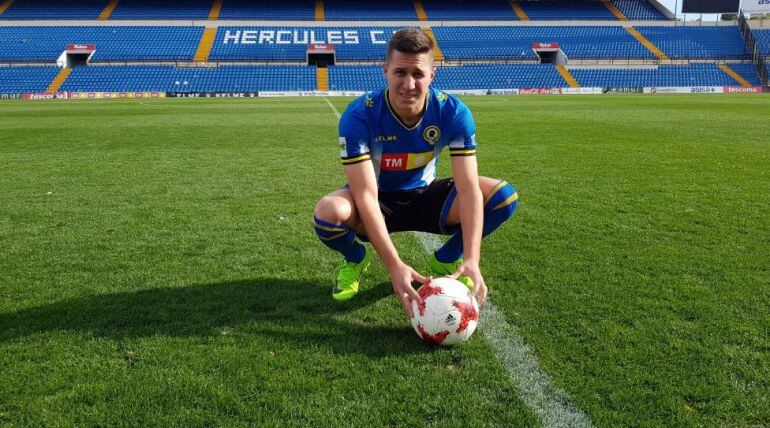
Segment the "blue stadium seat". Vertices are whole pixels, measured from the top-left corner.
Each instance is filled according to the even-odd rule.
[[[374,20],[379,21],[391,20],[404,21],[416,21],[417,17],[413,1],[411,0],[369,0],[365,1],[353,0],[325,0],[324,4],[325,8],[325,19],[328,21],[370,21]]]
[[[635,27],[640,33],[656,46],[670,58],[699,59],[743,59],[748,58],[748,53],[737,26],[724,27],[710,26],[680,26],[672,27],[650,26],[639,26]]]
[[[539,59],[532,49],[532,43],[555,42],[560,43],[561,48],[569,58],[655,58],[648,50],[621,27],[595,26],[535,26],[507,27],[434,27],[433,31],[445,57],[450,60],[477,59],[513,59],[534,60]]]
[[[207,19],[213,4],[215,0],[120,0],[117,5],[109,19]]]
[[[59,72],[60,68],[53,66],[24,66],[20,67],[0,67],[0,93],[6,94],[11,93],[35,93],[44,92]]]
[[[518,3],[531,20],[616,20],[618,19],[602,2],[594,0],[518,0]]]
[[[499,20],[508,21],[519,20],[518,16],[515,14],[509,1],[505,0],[483,0],[471,2],[438,0],[423,0],[423,5],[429,21],[495,21]]]
[[[757,69],[753,63],[729,63],[728,66],[751,84],[755,86],[762,86],[759,76]]]
[[[109,0],[79,0],[76,2],[69,0],[16,0],[4,13],[0,14],[0,19],[7,20],[40,20],[63,19],[96,19],[109,2]]]
[[[766,56],[770,56],[770,29],[758,29],[756,30],[752,30],[752,34],[762,55]]]
[[[162,60],[192,60],[203,32],[203,27],[156,27],[120,26],[100,27],[78,26],[47,26],[43,27],[0,27],[0,61],[55,61],[65,49],[67,44],[96,44],[96,51],[92,59],[96,61],[113,60],[145,60],[149,61]]]
[[[485,89],[562,87],[567,85],[553,65],[541,64],[513,64],[485,65],[466,65],[454,67],[439,67],[433,85],[441,89]],[[375,90],[383,87],[387,84],[379,66],[334,66],[329,68],[329,80],[330,90],[347,90],[366,91]]]
[[[265,91],[306,91],[316,89],[316,79],[315,68],[303,66],[225,66],[217,68],[177,68],[170,66],[90,66],[75,68],[60,90],[78,92],[102,92],[107,91],[118,92],[153,91],[180,92],[242,92]]]
[[[626,16],[630,20],[667,20],[667,18],[656,8],[646,1],[642,0],[613,0],[612,4]]]
[[[570,72],[582,86],[591,87],[653,87],[676,86],[738,86],[737,82],[714,63],[693,63],[689,65],[668,65],[655,68],[635,68],[631,69],[603,68],[571,68]],[[744,77],[751,78],[742,67],[738,67]],[[753,81],[759,81],[754,72]],[[731,68],[738,64],[730,64]]]
[[[283,0],[224,0],[219,15],[219,19],[224,20],[246,19],[263,20],[301,20],[314,21],[314,0],[294,0],[290,2]]]

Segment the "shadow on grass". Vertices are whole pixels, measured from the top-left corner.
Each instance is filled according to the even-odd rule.
[[[354,317],[346,314],[358,308],[370,305],[392,294],[390,283],[384,283],[361,292],[355,299],[344,303],[333,302],[330,295],[331,287],[322,287],[310,282],[277,280],[267,278],[240,281],[147,290],[83,297],[0,315],[0,343],[33,334],[58,331],[70,331],[117,339],[161,335],[177,337],[217,337],[227,330],[247,340],[271,340],[298,346],[331,348],[336,353],[351,353],[381,356],[426,352],[430,351],[414,334],[405,318],[391,326],[375,325],[365,315]]]

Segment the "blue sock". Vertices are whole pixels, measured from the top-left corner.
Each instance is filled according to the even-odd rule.
[[[489,235],[514,214],[518,200],[518,195],[515,189],[505,181],[501,180],[491,191],[485,202],[484,207],[483,237]],[[435,253],[436,258],[443,263],[453,262],[463,257],[463,245],[462,232],[459,228],[444,245],[439,249]]]
[[[352,229],[343,224],[334,224],[323,221],[314,216],[314,228],[316,233],[321,241],[330,248],[341,253],[347,261],[355,263],[361,262],[365,256],[365,248],[361,243],[356,241],[356,236]]]

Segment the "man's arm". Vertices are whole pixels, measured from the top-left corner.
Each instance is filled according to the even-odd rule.
[[[396,249],[389,236],[385,222],[379,207],[377,181],[371,161],[365,161],[345,166],[345,172],[359,217],[363,225],[367,237],[374,247],[390,275],[394,292],[401,301],[405,311],[410,318],[413,316],[410,300],[414,299],[420,304],[422,300],[412,286],[411,281],[424,283],[426,279],[401,260]]]
[[[473,281],[474,287],[473,293],[478,296],[479,303],[483,304],[486,298],[487,289],[479,267],[480,251],[483,228],[483,197],[479,184],[476,156],[452,156],[451,162],[457,195],[456,203],[458,203],[463,241],[464,260],[452,277],[456,278],[462,275],[468,276]]]

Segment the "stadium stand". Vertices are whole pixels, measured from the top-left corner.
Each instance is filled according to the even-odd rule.
[[[54,62],[64,50],[67,44],[96,44],[96,51],[92,60],[97,61],[106,61],[147,60],[145,61],[171,60],[188,61],[192,59],[204,27],[174,27],[128,26],[102,27],[74,26],[14,27],[0,27],[0,61],[43,61]]]
[[[756,66],[752,63],[730,63],[725,65],[746,80],[749,84],[757,86],[761,86],[762,84],[758,74]]]
[[[60,71],[59,67],[51,66],[23,66],[19,67],[0,67],[0,93],[5,94],[12,93],[37,92],[41,92],[45,91],[50,83]]]
[[[770,29],[759,29],[757,30],[752,30],[752,34],[762,55],[765,56],[770,56]]]
[[[677,86],[737,86],[737,82],[713,63],[694,63],[687,65],[663,65],[658,67],[626,69],[610,68],[572,68],[571,72],[582,86],[595,87],[654,87]],[[759,84],[759,79],[756,70],[740,67],[741,75],[750,78],[754,84]],[[744,64],[752,67],[752,64]]]
[[[434,83],[439,88],[464,89],[542,88],[561,87],[566,86],[564,81],[553,65],[541,64],[476,64],[470,65],[440,67],[437,71]],[[385,80],[380,67],[376,66],[336,66],[329,68],[330,90],[365,91],[385,85]]]
[[[502,21],[519,20],[510,3],[505,0],[484,0],[474,3],[473,7],[469,8],[467,3],[456,1],[434,0],[423,0],[423,6],[428,20],[435,21]]]
[[[336,27],[332,28],[314,27],[219,27],[210,56],[211,61],[222,60],[305,61],[307,44],[326,43],[335,45],[338,60],[381,60],[388,38],[398,27]]]
[[[592,0],[531,0],[523,1],[519,0],[518,3],[530,20],[616,20],[618,19],[603,2]]]
[[[125,91],[210,92],[293,91],[302,90],[307,91],[316,89],[315,69],[311,67],[293,66],[225,66],[214,68],[178,68],[170,66],[95,66],[91,67],[76,67],[62,87],[62,91],[84,92]]]
[[[16,0],[4,13],[0,14],[0,19],[7,20],[40,20],[63,19],[96,19],[100,14],[107,4],[109,0],[79,0],[75,2],[68,0]]]
[[[125,19],[140,20],[163,19],[207,19],[214,0],[120,0],[117,6],[112,13],[110,19]]]
[[[138,26],[102,25],[58,26],[36,24],[0,26],[0,63],[23,63],[0,67],[1,91],[8,93],[54,90],[85,92],[122,91],[225,92],[337,90],[369,90],[385,84],[380,68],[389,35],[399,27],[354,25],[355,21],[398,20],[420,25],[420,19],[450,23],[429,28],[437,41],[440,66],[434,85],[446,89],[489,89],[578,87],[701,86],[744,86],[762,84],[753,63],[741,62],[750,58],[737,26],[622,25],[619,20],[666,20],[665,16],[645,0],[615,0],[608,3],[594,0],[481,0],[471,3],[459,0],[378,0],[363,3],[350,0],[84,0],[72,3],[66,0],[15,0],[0,11],[0,19],[37,20],[66,19],[109,20],[206,19],[307,21],[307,25],[259,26],[174,26],[161,22]],[[92,66],[76,66],[71,70],[48,66],[58,59],[68,44],[95,44]],[[338,65],[323,69],[304,65],[309,44],[333,44]],[[569,61],[567,67],[542,64],[532,45],[557,43]],[[770,30],[752,31],[764,55],[770,55]],[[553,22],[516,24],[515,20],[553,20],[584,21],[577,25]],[[509,25],[464,25],[479,20],[512,21]],[[310,22],[319,20],[351,22],[351,25],[319,26]],[[596,20],[617,22],[591,23]]]
[[[532,49],[532,44],[557,42],[566,55],[570,58],[654,58],[653,54],[621,27],[615,26],[523,26],[519,27],[438,27],[432,28],[446,58],[452,60],[483,59],[511,59],[536,60],[539,58]]]
[[[749,53],[736,26],[717,27],[713,26],[680,26],[672,27],[650,26],[637,26],[636,30],[665,53],[669,57],[673,59],[744,59],[749,58]]]
[[[618,10],[630,20],[666,20],[667,18],[657,9],[646,1],[634,0],[615,0],[611,2]]]
[[[329,21],[372,21],[370,20],[383,21],[393,20],[402,21],[414,21],[418,20],[413,1],[409,0],[370,0],[363,2],[356,0],[327,0],[324,2],[325,8],[325,18]]]
[[[293,20],[314,21],[314,0],[295,1],[289,2],[281,0],[224,0],[219,15],[219,19],[226,20],[245,20],[249,19],[258,20]]]

